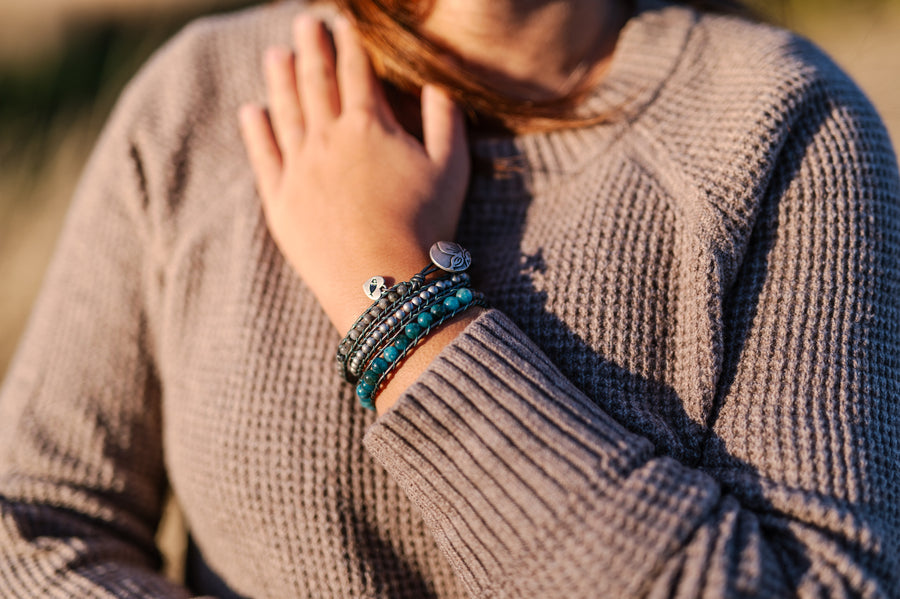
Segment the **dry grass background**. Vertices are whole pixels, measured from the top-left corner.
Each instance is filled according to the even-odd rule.
[[[0,0],[0,378],[4,373],[25,323],[61,226],[67,204],[80,171],[99,130],[122,85],[152,49],[193,16],[251,3],[247,0]],[[816,40],[861,84],[887,122],[895,144],[900,142],[900,0],[859,0],[853,3],[834,0],[760,0],[761,7],[776,20]],[[184,542],[181,526],[163,526],[162,542],[170,555],[169,574],[177,578]],[[79,61],[80,53],[95,60],[89,64]],[[166,517],[177,521],[177,513],[171,510]],[[35,93],[36,111],[28,94]]]

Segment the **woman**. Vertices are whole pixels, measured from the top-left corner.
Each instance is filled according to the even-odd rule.
[[[283,3],[192,26],[155,58],[125,94],[88,168],[33,321],[2,393],[2,596],[287,596],[384,597],[892,596],[898,593],[898,368],[898,181],[896,160],[876,114],[850,81],[808,43],[766,26],[665,2],[439,0],[419,10],[384,14],[374,2],[346,1],[357,25],[338,17],[333,24],[335,55],[322,23],[307,14],[287,28],[298,6]],[[471,282],[491,307],[473,307],[427,336],[370,396],[378,415],[357,406],[355,389],[334,374],[335,347],[369,304],[360,284],[377,275],[400,282],[423,268],[432,242],[454,238],[472,253]],[[192,534],[186,590],[158,578],[152,537],[167,479],[182,506]],[[421,142],[398,125],[416,114],[385,99],[362,45],[400,86],[426,83],[421,95]],[[480,112],[468,132],[452,98]]]

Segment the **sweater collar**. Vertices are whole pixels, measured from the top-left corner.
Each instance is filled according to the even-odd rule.
[[[694,9],[660,0],[637,0],[635,13],[621,31],[606,75],[584,103],[582,109],[585,114],[610,114],[611,118],[602,124],[582,128],[520,135],[515,137],[491,137],[473,140],[472,154],[478,162],[524,161],[532,172],[569,172],[576,170],[605,147],[607,143],[651,106],[666,82],[676,70],[698,16]]]

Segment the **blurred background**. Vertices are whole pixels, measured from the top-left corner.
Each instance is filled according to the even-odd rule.
[[[98,133],[122,87],[149,54],[189,20],[203,14],[232,10],[255,3],[248,0],[0,0],[0,380],[5,372],[46,268],[77,178]],[[819,43],[860,83],[886,121],[895,144],[900,142],[900,0],[758,0],[753,4],[767,19],[795,30]],[[178,578],[178,556],[184,548],[178,525],[163,527],[163,544],[176,559],[170,563],[169,574]]]

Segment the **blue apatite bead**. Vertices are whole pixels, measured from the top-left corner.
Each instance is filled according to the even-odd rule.
[[[461,305],[466,305],[472,302],[474,298],[473,294],[471,290],[467,288],[462,288],[457,291],[455,295],[459,301]]]
[[[367,370],[361,377],[362,381],[369,384],[374,386],[378,382],[379,376],[375,373],[369,370]]]
[[[409,339],[414,339],[420,335],[423,329],[416,323],[411,323],[405,326],[405,334]]]
[[[413,341],[404,335],[397,337],[395,341],[393,342],[393,346],[397,348],[401,352],[407,349],[411,343]]]
[[[443,302],[443,306],[445,310],[449,313],[459,309],[460,305],[460,300],[453,296],[446,298]]]
[[[437,304],[432,306],[429,311],[433,317],[438,318],[444,315],[444,310],[442,304]]]
[[[366,382],[362,382],[357,386],[356,391],[357,396],[361,399],[368,398],[370,397],[374,390],[374,386]]]
[[[388,362],[391,363],[397,360],[401,352],[396,348],[392,346],[388,346],[382,353],[382,357]]]
[[[378,374],[382,374],[386,371],[389,366],[388,362],[380,357],[376,357],[372,362],[369,367],[370,370]]]
[[[434,317],[432,316],[430,312],[424,312],[419,314],[417,318],[417,322],[423,329],[428,327],[432,325],[434,321]]]

